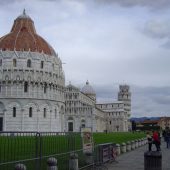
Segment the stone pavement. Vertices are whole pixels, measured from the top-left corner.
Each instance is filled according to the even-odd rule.
[[[140,147],[135,150],[125,153],[121,155],[117,158],[118,163],[114,162],[106,164],[108,170],[144,170],[144,152],[147,151],[148,147],[148,145],[146,145],[141,147]],[[164,142],[163,141],[161,145],[162,155],[162,170],[170,170],[170,149],[167,149],[166,147],[166,143]],[[156,150],[155,145],[153,145],[152,148],[152,150]]]

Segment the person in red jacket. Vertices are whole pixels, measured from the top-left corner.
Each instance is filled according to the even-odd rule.
[[[157,151],[160,151],[160,138],[157,131],[154,131],[153,136],[153,143],[155,144]]]

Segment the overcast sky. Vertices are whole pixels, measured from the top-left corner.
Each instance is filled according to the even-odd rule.
[[[38,34],[45,38],[54,48],[63,62],[63,66],[67,85],[69,81],[73,84],[81,88],[87,79],[95,90],[97,94],[98,101],[112,101],[117,99],[118,88],[119,84],[126,84],[130,85],[132,94],[132,116],[138,117],[143,116],[170,116],[170,0],[0,0],[0,37],[8,33],[11,29],[14,19],[21,14],[25,7],[26,13],[34,20],[35,26]]]

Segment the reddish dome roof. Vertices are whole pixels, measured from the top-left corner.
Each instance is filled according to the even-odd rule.
[[[16,18],[16,20],[15,20],[10,33],[0,38],[0,49],[4,51],[7,50],[12,51],[16,50],[17,51],[23,51],[42,52],[42,51],[46,54],[51,55],[55,55],[55,51],[54,50],[42,37],[37,34],[34,26],[34,23],[31,18],[27,15],[26,14],[24,9],[23,14]]]

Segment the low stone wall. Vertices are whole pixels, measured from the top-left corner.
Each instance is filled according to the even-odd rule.
[[[129,141],[127,143],[117,144],[116,145],[117,155],[119,155],[130,151],[133,150],[137,149],[139,147],[143,146],[147,144],[147,139],[145,138],[141,138],[141,139]]]

